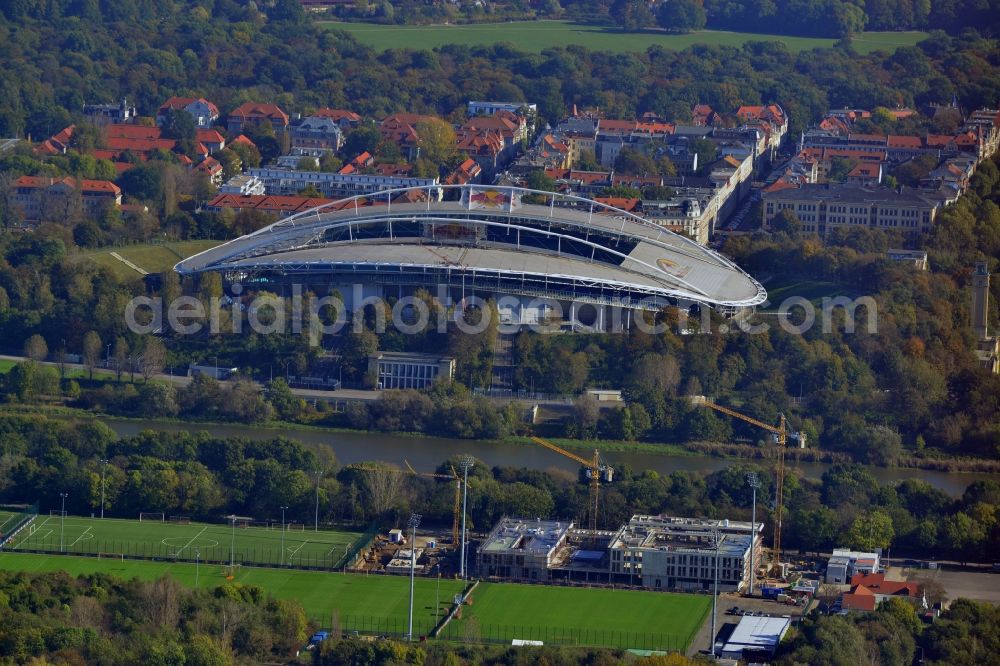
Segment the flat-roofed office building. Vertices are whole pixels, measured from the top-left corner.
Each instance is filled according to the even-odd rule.
[[[380,390],[397,389],[422,389],[427,388],[440,379],[449,381],[454,379],[456,360],[452,357],[429,354],[389,352],[379,352],[369,356],[368,373],[375,378],[375,387]]]

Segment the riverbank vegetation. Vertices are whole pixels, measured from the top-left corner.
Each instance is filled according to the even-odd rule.
[[[87,515],[100,509],[103,473],[106,516],[135,518],[140,512],[160,512],[213,522],[231,514],[277,520],[286,505],[288,521],[311,522],[317,490],[316,471],[323,472],[318,487],[321,522],[365,526],[374,520],[385,526],[399,526],[413,510],[423,515],[428,525],[451,526],[454,486],[447,478],[437,481],[386,469],[386,463],[338,466],[332,449],[305,446],[284,436],[262,441],[197,434],[148,431],[123,439],[99,422],[70,422],[35,416],[0,415],[0,503],[39,503],[42,511],[59,506],[61,492],[67,494],[66,507],[71,514]],[[891,547],[894,553],[987,562],[1000,545],[1000,482],[975,482],[957,500],[917,479],[882,485],[862,466],[835,465],[815,481],[789,474],[785,486],[786,547],[818,552],[846,544],[862,548]],[[634,513],[749,519],[752,507],[746,472],[757,471],[762,481],[757,516],[767,523],[773,520],[763,498],[773,495],[770,467],[741,461],[713,474],[678,472],[666,475],[625,465],[615,469],[615,481],[602,490],[600,522],[611,527],[627,520]],[[502,515],[546,516],[580,520],[586,513],[588,490],[585,475],[507,467],[490,468],[480,463],[471,472],[468,492],[470,528],[487,531]],[[446,459],[437,470],[447,477],[455,461]]]

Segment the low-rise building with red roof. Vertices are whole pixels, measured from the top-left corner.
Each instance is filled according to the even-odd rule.
[[[275,132],[283,132],[289,124],[289,116],[281,109],[277,105],[251,102],[245,102],[228,113],[227,120],[227,128],[230,133],[243,132],[247,126],[266,124],[270,124]]]
[[[116,207],[121,204],[122,190],[112,182],[104,180],[77,180],[71,177],[58,178],[22,176],[12,184],[12,203],[20,212],[24,220],[29,222],[65,220],[77,217],[96,217],[101,215],[110,207]]]
[[[358,114],[352,111],[342,109],[322,108],[311,114],[314,116],[328,118],[337,123],[344,132],[358,126],[362,121],[362,117]]]
[[[329,199],[298,196],[250,195],[228,194],[223,193],[216,196],[206,204],[206,211],[219,212],[228,209],[238,212],[246,210],[252,210],[281,217],[304,211],[321,205],[332,204],[334,200]]]
[[[449,185],[462,185],[479,182],[482,171],[481,167],[472,158],[468,158],[463,162],[450,174],[444,179],[444,184]]]
[[[177,97],[171,97],[157,110],[156,123],[161,126],[166,125],[171,111],[185,111],[191,115],[197,127],[202,128],[208,128],[217,121],[220,115],[218,107],[213,103],[203,98]]]

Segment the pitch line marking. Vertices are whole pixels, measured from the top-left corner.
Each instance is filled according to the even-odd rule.
[[[188,541],[188,543],[177,551],[176,556],[178,556],[186,549],[199,537],[208,529],[208,526],[204,526],[202,530]]]
[[[88,534],[92,528],[89,525],[86,530],[79,536],[77,538],[73,543],[71,543],[69,547],[71,548]],[[93,538],[93,535],[89,535],[91,536],[87,538]]]

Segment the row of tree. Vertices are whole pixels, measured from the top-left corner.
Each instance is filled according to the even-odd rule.
[[[448,481],[415,477],[382,462],[338,467],[332,449],[306,446],[281,437],[260,441],[185,433],[146,432],[122,439],[99,422],[70,423],[37,417],[4,416],[0,422],[0,503],[39,502],[42,510],[59,506],[59,493],[67,493],[67,511],[86,515],[99,510],[103,488],[107,515],[133,518],[141,512],[152,511],[212,520],[234,513],[264,520],[280,517],[279,507],[287,506],[289,521],[311,522],[318,490],[321,521],[366,525],[374,520],[388,526],[401,524],[413,510],[424,515],[429,524],[451,525],[454,485]],[[816,481],[790,471],[785,482],[785,547],[819,553],[844,545],[863,549],[888,548],[901,555],[987,561],[1000,545],[1000,483],[974,482],[957,500],[921,479],[881,485],[864,466],[834,465]],[[602,489],[599,524],[613,528],[637,513],[750,520],[753,496],[745,475],[754,471],[761,478],[757,517],[768,524],[774,519],[765,499],[773,494],[771,467],[739,463],[708,475],[676,471],[668,475],[616,465],[615,482]],[[468,493],[470,527],[486,531],[503,515],[554,517],[582,520],[587,510],[588,490],[586,475],[476,464],[470,474]],[[447,477],[456,461],[447,460],[437,470]]]

